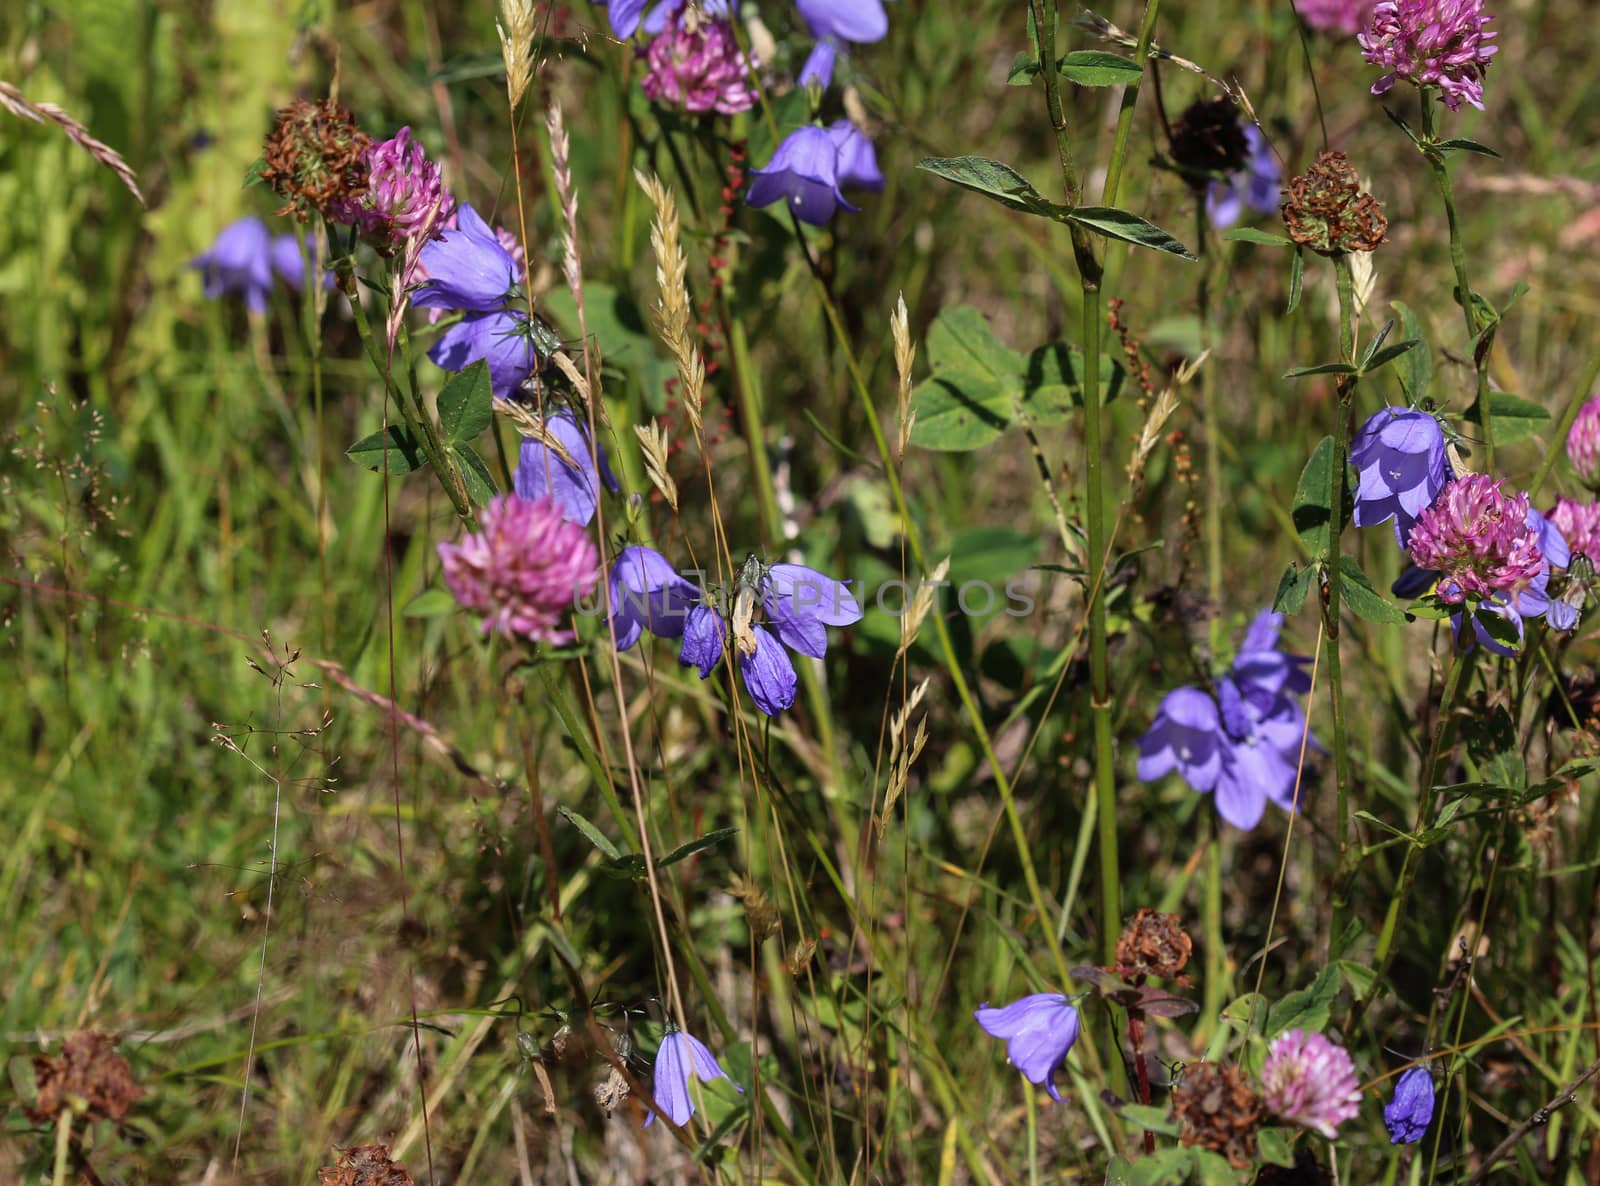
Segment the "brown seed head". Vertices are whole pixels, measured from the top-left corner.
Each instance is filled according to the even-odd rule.
[[[1178,915],[1142,907],[1128,922],[1117,943],[1115,972],[1124,977],[1149,976],[1176,978],[1181,974],[1192,953],[1192,941],[1183,928]]]
[[[1172,128],[1171,150],[1175,162],[1187,173],[1192,184],[1203,187],[1211,175],[1233,173],[1245,167],[1248,155],[1248,145],[1238,111],[1232,101],[1225,97],[1207,101],[1197,101],[1188,107]]]
[[[301,99],[278,111],[276,124],[264,143],[262,179],[287,202],[277,213],[281,216],[292,214],[304,223],[313,210],[330,217],[337,206],[357,200],[367,189],[368,169],[364,158],[371,139],[357,127],[350,112],[329,98],[312,103]]]
[[[1255,1135],[1261,1126],[1264,1114],[1262,1102],[1235,1065],[1204,1062],[1187,1067],[1181,1082],[1172,1091],[1173,1108],[1182,1126],[1180,1139],[1183,1146],[1198,1146],[1224,1155],[1234,1168],[1244,1168],[1252,1161],[1255,1150]]]
[[[1306,172],[1290,180],[1281,210],[1290,238],[1324,255],[1372,251],[1385,240],[1387,220],[1377,199],[1361,191],[1359,177],[1344,153],[1325,150]]]
[[[321,1186],[414,1186],[414,1180],[401,1165],[390,1158],[388,1146],[380,1144],[367,1144],[340,1150],[337,1166],[318,1169],[318,1180]]]
[[[92,1031],[81,1031],[67,1036],[57,1057],[38,1056],[32,1059],[38,1095],[35,1105],[26,1109],[29,1118],[36,1123],[43,1123],[68,1110],[80,1110],[93,1118],[106,1118],[121,1123],[144,1091],[133,1079],[129,1065],[115,1050],[112,1040],[104,1034]]]

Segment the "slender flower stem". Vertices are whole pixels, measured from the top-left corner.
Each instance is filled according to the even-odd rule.
[[[1133,83],[1124,88],[1102,198],[1102,205],[1115,206],[1119,195],[1124,163],[1140,87],[1139,83]],[[1146,0],[1133,60],[1144,68],[1149,62],[1149,51],[1160,6],[1162,0]]]
[[[1337,386],[1335,445],[1330,474],[1328,542],[1323,561],[1326,591],[1323,606],[1324,628],[1328,643],[1327,654],[1336,786],[1336,842],[1339,861],[1339,872],[1329,935],[1336,941],[1343,929],[1345,866],[1349,849],[1350,792],[1351,776],[1346,730],[1340,651],[1340,612],[1342,585],[1341,542],[1348,462],[1349,428],[1357,375],[1341,376]],[[1341,253],[1333,258],[1339,307],[1340,359],[1355,364],[1355,307],[1353,277],[1348,255]]]
[[[1406,849],[1397,885],[1376,944],[1371,963],[1375,974],[1368,989],[1352,1007],[1351,1014],[1344,1027],[1345,1032],[1352,1032],[1381,987],[1393,957],[1395,936],[1415,879],[1419,845],[1414,841],[1432,824],[1438,799],[1434,787],[1438,763],[1453,714],[1467,685],[1463,677],[1471,664],[1470,654],[1463,656],[1451,655],[1448,669],[1440,696],[1439,712],[1422,772],[1418,818],[1412,833],[1414,840]]]
[[[1220,444],[1221,436],[1214,367],[1202,367],[1200,377],[1205,435],[1204,453],[1206,500],[1204,523],[1206,550],[1207,596],[1214,611],[1221,603],[1223,563],[1221,512],[1222,505]],[[1197,301],[1202,353],[1209,351],[1212,345],[1210,319],[1210,280],[1215,256],[1207,250],[1208,222],[1203,191],[1194,191],[1196,218],[1196,252],[1199,258]],[[1220,613],[1213,612],[1209,627],[1209,643],[1214,654],[1222,643],[1223,621]]]
[[[1070,229],[1081,285],[1081,333],[1088,558],[1090,673],[1090,692],[1093,723],[1101,881],[1101,931],[1106,962],[1113,962],[1121,920],[1115,773],[1108,672],[1106,611],[1102,590],[1106,545],[1099,375],[1101,319],[1100,294],[1101,270],[1086,232],[1074,223]],[[1043,0],[1029,0],[1038,36],[1040,75],[1044,83],[1047,109],[1057,140],[1058,157],[1067,205],[1078,205],[1080,188],[1072,163],[1065,114],[1057,81],[1054,28],[1047,19]]]
[[[1530,499],[1536,495],[1554,466],[1556,458],[1563,450],[1572,426],[1600,376],[1600,353],[1596,353],[1562,415],[1539,467],[1528,487]]]
[[[1468,348],[1473,353],[1476,376],[1477,402],[1480,418],[1486,470],[1493,472],[1495,451],[1487,372],[1488,352],[1479,353],[1474,346],[1481,328],[1466,270],[1466,260],[1447,162],[1437,146],[1434,127],[1433,96],[1428,88],[1420,90],[1423,133],[1422,151],[1434,175],[1446,212],[1451,258],[1454,270],[1458,295],[1468,335]]]

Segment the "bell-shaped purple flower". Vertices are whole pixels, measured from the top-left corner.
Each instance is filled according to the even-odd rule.
[[[635,545],[624,549],[613,562],[608,589],[617,649],[626,651],[636,643],[645,629],[660,637],[676,638],[683,634],[688,613],[702,600],[700,589],[677,572],[668,560],[655,550],[641,545]]]
[[[809,53],[797,78],[797,84],[803,88],[814,84],[824,90],[830,85],[838,56],[846,51],[844,44],[830,34],[818,40]]]
[[[1226,181],[1212,180],[1207,187],[1206,210],[1211,223],[1219,229],[1225,229],[1236,223],[1247,208],[1259,214],[1272,214],[1278,210],[1282,183],[1281,169],[1270,145],[1254,123],[1246,123],[1243,128],[1247,146],[1247,158],[1244,168],[1228,177]]]
[[[1449,477],[1444,435],[1438,421],[1426,412],[1391,406],[1372,415],[1358,432],[1350,446],[1350,461],[1358,476],[1353,518],[1357,526],[1374,526],[1393,518],[1397,545],[1406,549],[1412,527],[1443,489]]]
[[[428,243],[420,253],[420,262],[429,277],[412,295],[411,304],[419,308],[459,309],[476,312],[493,312],[503,308],[518,279],[516,263],[493,229],[489,227],[470,204],[462,204],[458,211],[456,228],[444,231],[441,238]]]
[[[193,259],[190,266],[200,270],[204,283],[206,298],[215,299],[232,292],[241,295],[250,312],[264,312],[273,282],[270,235],[264,223],[259,218],[247,217],[232,222],[218,234],[209,250]]]
[[[1054,1076],[1079,1035],[1079,1017],[1077,1009],[1062,994],[1040,993],[1025,996],[1002,1008],[992,1008],[986,1002],[973,1012],[978,1024],[991,1036],[1007,1040],[1007,1057],[1028,1081],[1043,1087],[1053,1100],[1061,1102]]]
[[[1137,775],[1141,781],[1151,782],[1175,771],[1194,789],[1203,793],[1213,791],[1221,774],[1226,740],[1222,734],[1216,700],[1199,687],[1184,686],[1172,690],[1163,698],[1151,726],[1139,740]]]
[[[1435,1089],[1431,1075],[1425,1067],[1414,1066],[1402,1073],[1397,1080],[1393,1097],[1383,1108],[1384,1120],[1393,1144],[1407,1144],[1420,1140],[1427,1130],[1433,1117],[1435,1102]]]
[[[874,147],[870,139],[849,120],[840,120],[831,125],[828,131],[834,142],[838,153],[836,172],[836,179],[840,188],[847,188],[882,191],[886,181],[879,168]]]
[[[752,206],[765,206],[781,200],[785,202],[799,219],[815,226],[827,225],[838,209],[857,213],[858,208],[846,201],[840,191],[838,174],[839,154],[834,138],[827,129],[808,125],[793,132],[782,141],[765,167],[753,170],[745,201]]]
[[[690,1080],[697,1079],[703,1082],[729,1078],[712,1052],[701,1042],[683,1030],[671,1029],[662,1037],[654,1065],[652,1091],[656,1103],[676,1127],[683,1127],[695,1113],[695,1104],[690,1091]],[[655,1118],[653,1111],[646,1117],[643,1127],[649,1127]]]
[[[888,19],[882,0],[796,0],[796,7],[816,38],[832,36],[845,41],[860,43],[875,42],[884,38],[888,31]]]
[[[740,621],[742,600],[749,604],[750,622],[747,634],[740,636],[718,609],[706,605],[692,615],[680,651],[680,664],[697,668],[702,679],[707,678],[722,655],[726,635],[733,633],[741,676],[757,708],[771,717],[791,707],[797,690],[798,676],[785,647],[819,660],[827,653],[827,626],[845,626],[860,620],[862,611],[845,584],[806,566],[782,563],[764,567],[752,556],[741,571],[735,593],[732,622]],[[755,621],[764,612],[765,624]]]
[[[445,331],[428,351],[428,357],[443,370],[460,371],[481,359],[487,362],[494,394],[503,399],[512,397],[538,364],[529,321],[524,314],[512,310],[469,314]]]
[[[523,438],[513,481],[515,492],[524,499],[535,500],[550,495],[561,506],[564,518],[573,523],[588,524],[595,514],[601,480],[614,492],[619,484],[610,469],[603,449],[597,448],[598,470],[591,452],[587,430],[572,412],[562,411],[546,417],[544,428],[570,460],[566,460],[544,441],[530,437]]]

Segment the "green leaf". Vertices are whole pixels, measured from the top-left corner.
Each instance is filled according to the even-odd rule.
[[[625,855],[588,819],[576,811],[566,806],[558,806],[557,811],[570,823],[609,861],[618,861]]]
[[[1074,51],[1066,54],[1058,63],[1059,73],[1077,85],[1090,86],[1137,85],[1143,73],[1139,63],[1112,53],[1100,51]]]
[[[373,433],[349,447],[346,453],[351,459],[371,470],[378,472],[383,470],[387,454],[388,471],[393,474],[409,473],[427,464],[421,445],[404,425],[391,425],[386,429]]]
[[[1288,300],[1285,315],[1292,315],[1300,302],[1302,293],[1304,269],[1304,261],[1302,249],[1297,246],[1292,257]]]
[[[263,182],[263,175],[266,168],[266,162],[264,158],[258,158],[247,167],[241,188],[247,188]]]
[[[455,443],[451,447],[459,464],[469,497],[474,505],[484,506],[498,493],[497,486],[484,461],[469,443]]]
[[[1058,206],[1044,198],[1029,181],[1006,164],[978,156],[961,156],[952,158],[925,158],[918,162],[917,168],[993,199],[1012,209],[1034,214],[1045,215],[1064,213],[1066,208]]]
[[[995,338],[982,314],[968,305],[942,310],[930,328],[927,340],[928,357],[935,373],[916,388],[911,399],[918,416],[910,440],[921,447],[945,451],[964,451],[980,447],[995,440],[1012,422],[1015,397],[1022,391],[1024,364],[1022,357]]]
[[[1271,1008],[1263,1037],[1271,1038],[1289,1029],[1297,1028],[1311,1032],[1320,1032],[1327,1024],[1342,980],[1338,968],[1330,966],[1323,969],[1310,986],[1286,995]]]
[[[1027,357],[1023,382],[1022,405],[1030,420],[1037,426],[1050,426],[1065,422],[1082,404],[1082,352],[1061,341],[1034,348]],[[1111,403],[1119,394],[1124,372],[1122,366],[1112,357],[1103,354],[1100,360],[1099,389],[1101,406]]]
[[[1026,52],[1018,52],[1008,72],[1007,86],[1028,86],[1040,74],[1037,58],[1033,55]]]
[[[460,605],[448,590],[440,589],[429,589],[421,593],[406,604],[402,611],[403,616],[410,618],[426,618],[447,616],[457,611]]]
[[[714,830],[699,838],[685,843],[659,859],[657,863],[658,868],[670,866],[707,849],[711,848],[736,835],[740,829],[736,827],[726,827]]]
[[[1249,1028],[1262,1026],[1268,1014],[1268,1006],[1265,997],[1260,994],[1251,992],[1237,998],[1224,1007],[1221,1014],[1223,1018],[1244,1034]]]
[[[1358,367],[1342,362],[1336,362],[1295,369],[1285,373],[1283,378],[1288,379],[1327,374],[1342,375],[1353,375],[1359,373]]]
[[[1133,1126],[1162,1135],[1174,1137],[1178,1135],[1178,1125],[1172,1118],[1167,1109],[1153,1106],[1127,1104],[1118,1109],[1118,1115]]]
[[[1362,996],[1369,990],[1376,979],[1376,970],[1369,965],[1347,960],[1339,960],[1335,963],[1354,995]]]
[[[1194,1168],[1193,1149],[1181,1146],[1167,1146],[1157,1149],[1154,1154],[1138,1158],[1133,1164],[1133,1186],[1170,1186],[1187,1181]]]
[[[1356,616],[1368,621],[1381,624],[1403,623],[1407,620],[1404,612],[1381,596],[1373,587],[1354,555],[1343,555],[1338,562],[1343,579],[1341,587],[1345,603]]]
[[[935,372],[956,369],[982,375],[994,381],[1015,379],[1024,368],[1022,356],[999,340],[993,333],[984,314],[972,306],[963,305],[942,309],[928,330],[927,343],[929,363]]]
[[[486,361],[480,359],[467,368],[452,375],[440,392],[437,401],[440,420],[446,439],[453,443],[467,442],[477,437],[493,421],[492,387]]]
[[[1302,569],[1291,563],[1282,575],[1274,597],[1273,610],[1292,616],[1297,615],[1303,607],[1317,571],[1316,565],[1311,564]]]
[[[1080,206],[1067,209],[1060,215],[1064,220],[1105,236],[1177,255],[1188,260],[1197,259],[1181,242],[1154,224],[1130,212],[1111,207]]]
[[[1302,543],[1311,556],[1320,557],[1326,554],[1329,542],[1332,513],[1329,502],[1335,448],[1332,436],[1324,436],[1315,448],[1298,481],[1291,508],[1291,516]]]
[[[1133,1180],[1133,1167],[1128,1161],[1119,1155],[1113,1155],[1108,1163],[1103,1186],[1132,1186]]]
[[[1405,340],[1416,340],[1423,345],[1424,349],[1408,351],[1400,368],[1399,376],[1403,389],[1411,402],[1416,405],[1426,396],[1432,377],[1432,362],[1431,353],[1426,347],[1420,324],[1414,312],[1402,302],[1393,302],[1392,306],[1399,316],[1401,332]]]
[[[1510,444],[1527,438],[1540,431],[1550,421],[1550,414],[1540,405],[1505,392],[1489,392],[1489,405],[1492,415],[1494,438],[1496,445]],[[1481,425],[1482,418],[1479,406],[1476,400],[1464,416],[1467,421]]]
[[[1436,146],[1440,152],[1462,151],[1486,156],[1501,160],[1501,154],[1492,148],[1479,142],[1463,138],[1456,138],[1440,142]]]
[[[1268,1127],[1257,1131],[1257,1143],[1263,1160],[1271,1164],[1292,1168],[1296,1160],[1288,1140],[1288,1130],[1276,1127]]]
[[[1353,813],[1354,817],[1398,838],[1410,840],[1414,839],[1411,833],[1396,827],[1364,810],[1358,810]]]
[[[1223,233],[1222,239],[1226,241],[1243,242],[1266,246],[1282,247],[1292,245],[1292,240],[1282,235],[1249,227],[1235,227]]]

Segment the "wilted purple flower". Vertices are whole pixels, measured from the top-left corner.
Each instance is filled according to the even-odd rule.
[[[645,96],[654,102],[699,114],[713,112],[730,116],[753,107],[758,93],[749,78],[755,63],[740,52],[729,21],[708,17],[689,9],[680,9],[669,18],[666,27],[643,52],[648,69],[640,84]]]
[[[374,142],[366,149],[366,162],[369,172],[367,188],[354,200],[345,200],[332,212],[337,221],[355,223],[361,235],[384,251],[401,247],[409,237],[423,233],[438,239],[456,205],[453,197],[444,186],[440,166],[428,158],[421,144],[413,140],[408,125],[389,140]]]
[[[510,398],[533,371],[538,362],[531,324],[524,313],[509,311],[470,313],[443,333],[428,351],[428,357],[443,370],[460,371],[481,359],[487,362],[494,394],[501,398]]]
[[[466,535],[460,542],[437,545],[445,580],[460,605],[484,614],[483,631],[557,645],[571,640],[574,634],[562,624],[578,600],[593,591],[598,581],[598,553],[586,530],[565,520],[555,500],[527,501],[512,494],[497,495],[479,513],[480,531]]]
[[[1336,1136],[1337,1126],[1358,1115],[1361,1094],[1353,1063],[1347,1051],[1320,1034],[1291,1029],[1273,1040],[1261,1074],[1263,1100],[1267,1108],[1279,1117],[1314,1130],[1330,1140]]]
[[[1295,6],[1310,28],[1323,32],[1354,36],[1364,27],[1371,16],[1377,0],[1294,0]]]
[[[1246,831],[1257,825],[1269,799],[1289,811],[1295,808],[1295,789],[1302,745],[1315,748],[1316,741],[1307,734],[1305,717],[1294,696],[1310,690],[1303,657],[1279,652],[1276,640],[1283,616],[1268,610],[1256,615],[1228,675],[1216,681],[1216,697],[1198,687],[1179,687],[1166,694],[1151,725],[1139,740],[1138,777],[1148,783],[1175,771],[1198,793],[1213,793],[1218,813],[1229,823]]]
[[[864,132],[847,119],[834,122],[827,130],[837,149],[836,181],[841,189],[848,188],[882,191],[886,182],[878,166],[874,146]]]
[[[618,651],[630,649],[646,629],[660,637],[677,638],[684,634],[686,620],[691,610],[701,599],[701,592],[694,584],[678,574],[670,562],[656,550],[640,545],[624,548],[614,562],[610,573],[609,592],[613,627]]]
[[[782,141],[765,167],[753,170],[745,201],[752,206],[765,206],[780,200],[786,202],[800,220],[815,226],[826,225],[838,209],[858,213],[858,208],[846,201],[840,191],[838,174],[839,154],[835,140],[828,130],[808,125],[794,131]]]
[[[1282,178],[1277,158],[1259,128],[1252,123],[1243,126],[1248,153],[1245,168],[1231,175],[1226,181],[1214,180],[1207,185],[1206,210],[1212,224],[1219,229],[1226,229],[1238,221],[1246,207],[1260,214],[1270,214],[1278,211]]]
[[[797,78],[797,84],[803,88],[813,84],[823,89],[829,87],[838,56],[846,51],[845,45],[832,35],[823,37],[815,43],[808,55]]]
[[[219,233],[209,250],[193,259],[189,265],[202,273],[205,297],[216,299],[228,293],[236,293],[242,296],[248,309],[257,313],[265,311],[272,284],[273,255],[269,233],[264,223],[258,218],[244,217],[230,224]]]
[[[1590,487],[1600,485],[1600,393],[1591,396],[1580,409],[1569,431],[1566,444],[1567,455],[1583,482]]]
[[[1435,1091],[1433,1081],[1428,1069],[1415,1065],[1402,1073],[1396,1082],[1394,1094],[1383,1110],[1384,1120],[1393,1144],[1407,1144],[1420,1140],[1431,1123],[1435,1105]]]
[[[427,244],[420,253],[420,263],[428,278],[412,295],[411,306],[419,308],[459,309],[476,312],[493,312],[503,308],[519,277],[516,262],[495,231],[487,225],[472,206],[464,203],[459,207],[456,230],[445,230],[441,239]]]
[[[1449,475],[1444,434],[1439,422],[1427,412],[1391,406],[1372,415],[1357,433],[1350,446],[1350,461],[1358,476],[1353,518],[1357,526],[1374,526],[1393,518],[1397,544],[1404,549],[1417,518],[1430,506],[1445,486]]]
[[[862,611],[844,584],[806,566],[782,563],[768,566],[751,556],[741,569],[727,620],[715,607],[701,606],[690,616],[680,651],[680,664],[697,668],[703,680],[714,670],[722,655],[724,640],[732,634],[742,677],[757,707],[768,716],[776,715],[792,705],[797,688],[797,674],[785,647],[820,660],[827,653],[827,626],[845,626],[860,620]],[[764,609],[766,625],[756,621]]]
[[[1002,1008],[992,1008],[986,1002],[973,1012],[983,1030],[995,1038],[1007,1039],[1007,1058],[1028,1081],[1043,1087],[1053,1100],[1061,1102],[1054,1076],[1079,1035],[1079,1017],[1077,1009],[1061,994],[1039,993],[1025,996]]]
[[[520,445],[519,460],[514,476],[514,489],[519,496],[530,501],[547,496],[555,498],[568,522],[588,524],[595,514],[600,480],[614,492],[619,484],[610,469],[603,449],[596,447],[599,464],[597,472],[586,428],[572,412],[560,411],[545,418],[544,428],[570,460],[566,460],[544,441],[526,436]]]
[[[1590,502],[1582,503],[1559,496],[1555,505],[1545,516],[1559,531],[1573,553],[1579,553],[1595,561],[1600,561],[1600,503]],[[1557,564],[1561,568],[1567,565]]]
[[[1389,70],[1371,89],[1373,94],[1384,94],[1400,79],[1422,87],[1439,86],[1444,104],[1453,111],[1458,110],[1463,100],[1482,110],[1482,81],[1490,59],[1499,48],[1489,43],[1497,34],[1484,28],[1491,18],[1483,13],[1483,0],[1383,0],[1375,6],[1370,24],[1357,38],[1367,62]]]
[[[695,1113],[695,1105],[689,1087],[692,1078],[703,1082],[729,1078],[712,1052],[701,1042],[685,1031],[671,1028],[662,1038],[655,1060],[652,1091],[656,1103],[675,1126],[683,1127]],[[643,1127],[649,1127],[655,1118],[654,1111],[646,1117]]]

